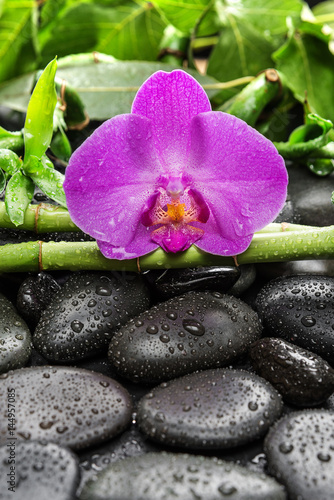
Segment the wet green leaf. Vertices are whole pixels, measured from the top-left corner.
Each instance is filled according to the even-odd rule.
[[[17,226],[23,223],[25,211],[33,196],[34,192],[34,184],[30,178],[26,176],[20,171],[17,171],[10,179],[7,185],[5,197],[5,202],[6,210],[10,218],[11,222]]]
[[[6,0],[2,2],[3,10],[0,20],[0,81],[6,80],[20,74],[30,71],[36,67],[36,63],[37,57],[34,38],[35,38],[36,26],[37,4],[32,0],[16,1],[18,0]]]
[[[27,112],[24,129],[25,154],[24,161],[26,162],[31,155],[41,158],[50,144],[53,132],[53,115],[57,100],[54,81],[57,65],[56,59],[48,64],[38,81],[29,102]]]
[[[297,100],[303,103],[306,97],[311,110],[326,119],[334,120],[334,55],[329,51],[327,43],[314,36],[295,30],[291,35],[286,44],[273,54],[273,57],[276,62],[278,70],[283,73],[289,86]]]
[[[334,164],[333,160],[327,159],[313,159],[307,161],[307,165],[310,171],[314,173],[316,175],[321,177],[325,177],[331,174],[334,170]]]
[[[64,175],[53,168],[50,168],[47,164],[44,158],[40,159],[35,156],[31,155],[28,162],[25,166],[25,170],[34,182],[45,194],[58,203],[66,208],[66,201],[65,194],[63,189]]]
[[[5,171],[9,174],[12,175],[16,173],[20,168],[22,164],[22,162],[16,153],[8,149],[0,149],[0,168]]]
[[[159,44],[166,24],[151,3],[143,0],[129,0],[122,2],[113,2],[111,6],[88,2],[66,2],[59,15],[46,25],[39,35],[39,39],[42,49],[42,56],[44,63],[57,55],[61,57],[70,54],[81,52],[98,51],[113,55],[119,59],[128,60],[134,59],[143,60],[155,60],[159,51]]]
[[[2,193],[6,186],[6,178],[4,173],[0,168],[0,194]]]
[[[217,13],[215,11],[215,0],[183,0],[181,3],[176,0],[155,0],[153,3],[161,10],[166,17],[169,23],[182,32],[190,34],[201,17],[203,17],[203,21],[201,23],[201,35],[206,35],[216,33],[219,27],[219,22]]]
[[[65,133],[62,129],[59,129],[54,135],[50,146],[52,153],[59,159],[63,161],[68,162],[69,159],[72,153],[71,145]]]

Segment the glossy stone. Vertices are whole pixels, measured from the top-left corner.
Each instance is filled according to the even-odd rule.
[[[227,365],[245,353],[252,342],[261,337],[261,326],[256,313],[243,302],[235,297],[214,292],[190,292],[185,295],[173,298],[146,311],[129,322],[114,335],[109,348],[109,360],[121,375],[135,381],[152,383],[173,378],[196,370]]]
[[[42,312],[51,301],[56,292],[60,291],[60,287],[56,280],[49,274],[42,272],[36,275],[30,276],[24,280],[19,289],[17,297],[17,307],[23,318],[30,324],[35,327],[39,320]]]
[[[281,338],[319,355],[331,363],[334,363],[334,278],[319,275],[317,276],[295,276],[278,278],[265,285],[258,295],[256,301],[256,307],[264,325],[266,335]]]
[[[9,370],[22,367],[28,362],[31,351],[31,336],[29,328],[25,322],[17,313],[11,302],[6,299],[6,297],[0,294],[0,373],[3,373]]]
[[[286,402],[296,405],[305,406],[312,406],[320,404],[328,398],[334,391],[334,371],[330,365],[320,357],[306,350],[287,342],[277,338],[265,338],[259,340],[251,346],[250,353],[254,368],[258,374],[270,382],[281,394]]]
[[[200,291],[211,290],[218,291],[223,293],[229,290],[240,277],[240,269],[235,266],[223,266],[219,267],[204,267],[162,270],[151,270],[143,275],[145,279],[160,299],[165,300],[175,296],[183,294],[187,292],[196,290]]]
[[[279,420],[269,432],[265,440],[265,452],[267,456],[269,467],[269,472],[285,485],[291,500],[329,500],[333,498],[334,484],[334,413],[323,410],[305,410],[292,413]]]
[[[0,387],[0,406],[1,410],[0,429],[0,444],[5,445],[8,439],[7,407],[8,395],[13,394],[11,403],[15,404],[15,437],[19,440],[47,440],[76,449],[87,447],[117,435],[131,422],[132,406],[130,396],[124,388],[114,380],[101,374],[85,370],[68,367],[46,367],[26,368],[12,371],[2,376]]]
[[[153,389],[141,399],[138,408],[138,423],[141,430],[155,441],[173,446],[191,449],[218,449],[229,448],[251,442],[263,436],[275,420],[280,416],[282,408],[281,397],[271,385],[259,376],[241,370],[217,369],[198,372],[164,383]]]
[[[133,273],[98,273],[90,272],[73,274],[54,298],[51,303],[43,312],[34,334],[33,341],[35,348],[46,358],[52,361],[77,360],[92,356],[105,349],[117,328],[149,306],[149,296],[147,288],[142,279]]]
[[[79,480],[79,472],[78,459],[72,452],[53,443],[42,443],[34,441],[28,442],[16,442],[9,439],[7,443],[0,448],[0,488],[2,500],[22,500],[26,499],[41,500],[74,500]]]
[[[98,475],[95,481],[87,483],[80,497],[81,500],[193,500],[220,500],[226,498],[233,500],[285,500],[286,496],[283,487],[270,477],[256,473],[238,465],[206,457],[182,454],[163,453],[149,453],[139,458],[129,458],[112,464]]]

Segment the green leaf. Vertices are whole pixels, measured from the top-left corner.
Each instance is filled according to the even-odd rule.
[[[12,175],[16,173],[20,168],[22,164],[22,162],[16,153],[8,149],[0,149],[0,169],[5,170],[8,174]]]
[[[330,1],[325,1],[318,4],[314,6],[312,10],[315,17],[316,22],[323,24],[327,24],[328,26],[334,30],[334,1],[332,0],[328,0]]]
[[[23,136],[22,132],[11,132],[6,130],[2,127],[0,125],[0,148],[3,149],[10,149],[15,152],[20,151],[22,150],[24,145]]]
[[[156,0],[151,2],[161,10],[169,22],[181,32],[190,34],[201,17],[205,15],[206,12],[210,12],[209,16],[205,16],[205,20],[202,21],[201,26],[201,35],[216,33],[218,26],[217,15],[213,13],[212,8],[215,4],[214,0],[182,0],[182,2],[175,0]]]
[[[110,7],[86,2],[67,2],[59,15],[40,32],[39,39],[42,49],[42,60],[45,62],[58,55],[59,57],[80,52],[98,51],[113,55],[119,59],[156,60],[159,50],[159,46],[166,24],[151,3],[141,0],[128,0]]]
[[[103,120],[119,114],[131,112],[132,102],[138,89],[146,79],[158,70],[171,71],[178,68],[168,64],[153,62],[129,61],[130,62],[116,61],[110,64],[100,63],[98,64],[94,63],[77,66],[62,68],[58,70],[57,75],[68,82],[77,91],[85,106],[86,111],[91,119]],[[188,70],[188,72],[198,80],[203,86],[217,84],[216,80],[210,77],[201,75],[196,71],[192,70]],[[208,90],[208,94],[211,99],[216,94],[218,90]]]
[[[57,100],[54,81],[57,65],[56,59],[48,64],[38,81],[29,102],[25,123],[24,130],[25,154],[24,159],[25,163],[31,155],[37,156],[39,159],[43,155],[50,144],[53,132],[53,115]]]
[[[35,156],[31,155],[28,162],[24,167],[26,172],[40,189],[53,200],[66,208],[66,201],[65,194],[63,189],[64,175],[53,168],[50,168],[47,164],[44,157],[41,159]]]
[[[13,223],[17,226],[23,224],[25,211],[33,196],[34,192],[34,185],[31,179],[27,177],[20,171],[17,171],[10,179],[7,185],[5,197],[5,202],[6,210],[11,221]]]
[[[311,110],[326,119],[334,120],[334,55],[330,52],[326,43],[318,38],[304,33],[300,33],[297,29],[290,37],[287,43],[272,55],[277,64],[277,69],[285,75],[287,84],[292,91],[296,99],[303,103],[306,97]]]
[[[65,133],[62,129],[59,129],[54,135],[52,139],[51,146],[51,150],[54,155],[59,159],[63,161],[68,162],[69,159],[72,153],[71,145]]]
[[[3,11],[0,20],[0,81],[6,80],[20,74],[30,71],[36,67],[37,54],[35,45],[37,4],[32,0],[6,0],[3,3]]]
[[[6,178],[4,173],[0,168],[0,195],[3,192],[6,186]]]
[[[230,24],[230,18],[232,17],[239,22],[242,21],[249,26],[263,35],[268,40],[280,40],[285,34],[287,30],[287,17],[293,22],[299,21],[303,5],[303,2],[299,0],[237,0],[218,0],[216,8],[222,24],[226,25]]]
[[[307,161],[307,165],[310,171],[316,175],[320,177],[325,177],[329,175],[333,172],[334,168],[334,164],[333,160],[327,159],[313,159]]]
[[[254,76],[262,70],[272,66],[271,56],[274,46],[250,25],[238,20],[232,16],[228,16],[228,24],[221,32],[218,43],[215,47],[210,57],[207,73],[221,81],[229,81],[244,76]]]

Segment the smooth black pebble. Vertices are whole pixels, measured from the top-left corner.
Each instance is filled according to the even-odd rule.
[[[334,364],[334,277],[316,276],[294,276],[275,279],[265,285],[258,295],[256,301],[256,307],[264,325],[266,335],[281,338],[319,355],[331,363]]]
[[[268,460],[269,472],[285,485],[291,500],[332,500],[334,492],[334,413],[323,410],[305,410],[292,413],[279,420],[270,430],[265,440],[265,451]]]
[[[144,396],[139,403],[137,417],[139,428],[153,440],[162,443],[189,449],[225,449],[245,444],[262,437],[275,420],[280,416],[282,408],[281,396],[269,383],[260,377],[242,370],[222,369],[217,369],[194,373],[162,384]]]
[[[291,404],[303,406],[311,406],[318,405],[326,400],[334,391],[334,370],[327,362],[317,355],[283,340],[276,338],[263,338],[256,342],[251,346],[250,353],[254,368],[258,374],[270,382],[280,393],[283,397],[284,401]]]
[[[72,452],[53,443],[42,443],[35,441],[27,442],[9,441],[0,448],[0,488],[2,500],[43,500],[47,499],[54,500],[74,500],[80,477],[78,459]]]
[[[286,500],[285,489],[272,478],[249,470],[239,465],[207,457],[184,454],[162,453],[149,453],[141,457],[130,458],[113,463],[101,472],[94,481],[88,482],[80,496],[80,500],[181,500],[221,500],[225,498],[231,500]]]
[[[241,273],[239,268],[235,266],[226,266],[216,267],[204,267],[177,269],[159,270],[151,270],[143,275],[149,285],[161,300],[166,300],[175,296],[184,294],[190,291],[200,291],[213,290],[223,293],[229,290],[239,278]]]
[[[134,316],[145,310],[149,305],[149,295],[148,290],[141,277],[132,273],[90,273],[73,274],[53,299],[50,305],[43,311],[33,337],[33,343],[36,349],[47,359],[53,361],[72,361],[86,358],[92,356],[105,349],[116,329]]]
[[[24,368],[10,372],[1,376],[0,393],[0,406],[1,410],[0,429],[0,444],[6,444],[8,439],[8,428],[7,407],[10,393],[15,405],[15,438],[23,440],[47,440],[76,449],[87,447],[115,436],[127,427],[131,420],[132,412],[132,402],[129,394],[119,383],[110,378],[95,372],[69,367],[46,367]]]
[[[17,300],[17,309],[28,324],[35,327],[39,320],[42,312],[49,304],[55,294],[60,290],[60,286],[54,278],[49,274],[42,272],[36,275],[30,276],[23,281],[18,291]]]
[[[146,311],[129,322],[114,335],[109,348],[109,360],[121,375],[135,381],[152,383],[170,379],[200,369],[224,366],[246,353],[251,343],[260,338],[262,328],[257,315],[250,307],[237,298],[217,292],[190,292],[181,296],[173,298]]]
[[[0,327],[0,373],[4,373],[10,370],[22,367],[28,362],[31,352],[31,336],[29,328],[25,322],[17,313],[15,308],[9,300],[0,293],[0,316],[1,320]]]

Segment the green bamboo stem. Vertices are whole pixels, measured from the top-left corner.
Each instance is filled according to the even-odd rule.
[[[79,231],[79,229],[71,220],[68,210],[62,207],[49,204],[29,205],[25,213],[24,222],[19,226],[15,226],[10,220],[6,210],[5,203],[0,201],[0,227],[10,229],[20,229],[32,231],[37,233],[71,231]]]
[[[224,265],[234,265],[233,257],[224,257],[208,254],[193,246],[184,252],[176,254],[167,254],[161,248],[139,259],[132,259],[123,261],[108,259],[102,256],[95,242],[77,242],[73,243],[63,242],[58,243],[38,241],[13,245],[9,244],[0,247],[0,272],[36,271],[43,270],[101,270],[142,271],[150,269],[160,269]],[[291,231],[260,233],[255,234],[249,248],[237,257],[238,264],[288,261],[293,260],[334,258],[334,225],[322,228],[313,228]]]
[[[39,205],[34,205],[30,204],[26,210],[23,224],[16,226],[9,219],[4,202],[0,202],[0,228],[11,229],[19,229],[31,231],[38,233],[58,232],[81,231],[71,220],[68,210],[62,207],[50,204],[43,203]],[[288,231],[298,231],[304,229],[310,229],[310,226],[307,226],[295,224],[286,224],[283,226],[279,223],[271,223],[259,232],[279,232],[283,230]]]

